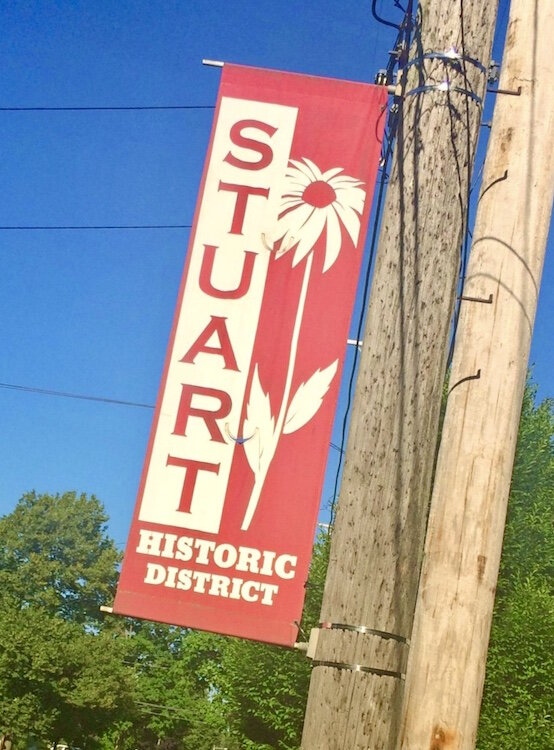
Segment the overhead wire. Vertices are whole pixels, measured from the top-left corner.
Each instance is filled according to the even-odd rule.
[[[193,226],[190,224],[149,224],[145,225],[0,225],[0,231],[43,231],[86,230],[147,230],[170,229],[189,229]]]
[[[19,391],[71,399],[82,400],[134,407],[136,408],[155,409],[154,405],[144,403],[83,394],[79,394],[68,392],[10,383],[6,383],[0,382],[0,389]]]
[[[398,99],[388,111],[390,130],[385,135],[381,160],[381,177],[375,207],[369,251],[369,255],[363,283],[362,298],[355,337],[357,341],[361,340],[363,324],[370,290],[370,284],[376,251],[386,185],[388,181],[388,166],[395,140],[395,135],[399,116],[398,109],[401,105],[401,97],[395,97]],[[372,13],[378,22],[398,29],[396,41],[389,58],[386,74],[389,83],[395,66],[401,66],[405,64],[410,45],[413,21],[412,16],[413,0],[409,0],[405,13],[403,22],[399,25],[388,22],[378,16],[375,10],[376,0],[372,4]],[[339,459],[335,475],[334,487],[330,510],[329,535],[332,531],[335,518],[336,506],[344,456],[348,425],[353,396],[360,347],[355,346],[354,357],[350,372],[347,391],[347,402],[344,410],[339,448]]]
[[[184,110],[214,110],[216,105],[142,105],[108,106],[8,106],[0,107],[0,112],[68,112],[117,111],[161,111]],[[96,230],[100,231],[109,230],[150,230],[191,229],[191,224],[161,224],[127,225],[120,225],[0,225],[0,231],[85,231]]]
[[[386,134],[385,147],[385,154],[382,160],[382,172],[375,212],[368,264],[364,280],[363,297],[361,311],[358,321],[356,339],[361,340],[361,331],[369,290],[369,284],[376,246],[377,234],[380,221],[384,188],[387,176],[387,167],[394,141],[395,122],[390,112],[389,121],[393,121],[392,133]],[[470,127],[469,96],[465,98],[465,106],[467,159],[465,164],[467,173],[466,181],[467,200],[463,216],[463,240],[460,252],[459,286],[462,288],[466,273],[471,233],[469,227],[471,184],[471,167],[470,150],[471,146]],[[348,423],[359,351],[356,346],[349,382],[347,402],[343,419],[339,461],[336,472],[333,496],[331,502],[331,519],[329,530],[331,531],[334,519]],[[410,45],[412,20],[411,16],[413,3],[409,1],[403,24],[398,26],[379,17],[375,11],[376,1],[372,2],[372,15],[381,23],[398,29],[396,49],[399,43],[404,43],[403,51],[406,56]],[[466,88],[470,85],[467,73],[463,5],[463,0],[460,1],[461,41],[462,50],[460,62]],[[451,360],[460,309],[458,301],[454,317],[451,346],[448,358],[448,365]],[[393,68],[394,49],[387,70],[387,83],[389,83]],[[461,191],[463,183],[458,157],[456,161]],[[405,24],[409,25],[407,32],[403,35]],[[399,55],[397,63],[405,62]],[[455,154],[457,150],[454,142]]]
[[[377,21],[383,25],[384,25],[400,30],[401,26],[385,19],[379,16],[376,9],[377,0],[372,0],[372,4],[371,9],[372,14]]]
[[[145,111],[176,110],[213,110],[215,105],[144,105],[140,106],[28,106],[0,107],[0,112],[70,112],[93,111]]]
[[[467,192],[466,197],[466,206],[463,229],[464,231],[464,240],[461,255],[461,261],[460,284],[462,287],[465,280],[469,251],[469,236],[468,232],[470,213],[471,185],[471,166],[473,161],[470,157],[471,149],[471,136],[470,129],[471,125],[469,108],[470,104],[469,97],[465,97],[466,133],[466,148],[467,152],[466,167]],[[469,85],[467,70],[465,36],[465,26],[463,2],[465,0],[460,0],[461,47],[462,47],[461,65],[463,73],[465,85]]]
[[[139,402],[98,396],[87,394],[80,394],[69,392],[11,383],[0,382],[0,389],[11,390],[70,399],[79,400],[140,408],[154,410],[156,405]],[[329,443],[331,448],[342,453],[344,452],[340,446],[332,442]]]
[[[456,337],[461,310],[461,298],[466,275],[469,256],[471,232],[469,228],[470,212],[470,204],[473,187],[471,183],[471,147],[469,97],[465,96],[466,138],[466,158],[465,162],[466,172],[466,183],[465,210],[463,210],[462,221],[463,238],[460,250],[460,263],[458,281],[458,289],[459,293],[453,315],[451,336],[447,360],[447,370],[449,369],[453,358]],[[460,18],[460,30],[461,54],[460,65],[464,80],[464,86],[469,90],[470,84],[467,73],[465,35],[465,26],[463,0],[460,0],[459,14]],[[457,162],[458,176],[460,184],[460,192],[462,189],[462,180],[458,164]],[[457,151],[454,138],[452,139],[455,154]]]
[[[369,294],[371,276],[376,249],[378,230],[380,223],[385,184],[389,181],[385,178],[389,158],[392,151],[394,141],[391,137],[388,142],[383,168],[383,172],[380,179],[368,259],[363,285],[361,308],[356,330],[355,338],[360,341],[362,334],[363,322],[365,318],[365,311]],[[355,345],[353,362],[351,367],[347,391],[347,400],[343,417],[339,453],[339,459],[336,471],[330,513],[329,533],[331,532],[335,517],[336,505],[346,441],[348,424],[353,397],[354,386],[359,356],[359,347]]]
[[[379,228],[385,186],[388,181],[387,167],[394,143],[394,132],[385,132],[384,151],[381,163],[381,174],[368,261],[363,286],[361,311],[358,322],[356,340],[360,339],[367,302]],[[133,105],[129,106],[42,106],[0,107],[0,112],[79,112],[104,111],[214,110],[214,105]],[[0,231],[83,231],[191,229],[191,224],[161,224],[121,225],[0,225]],[[398,33],[395,47],[389,58],[387,69],[387,81],[390,82],[394,68],[399,64],[402,52],[406,53],[409,47],[411,31],[411,17],[413,0],[409,0],[403,22],[399,24],[388,21],[377,14],[376,0],[373,0],[371,10],[373,16],[380,24],[397,29]],[[155,409],[154,405],[120,399],[114,399],[86,394],[81,394],[10,383],[0,383],[0,388],[65,398],[150,409]],[[344,414],[340,446],[331,442],[330,447],[338,451],[340,456],[336,474],[331,512],[331,526],[332,526],[345,446],[347,426],[352,400],[354,383],[360,348],[354,346],[354,358],[349,379],[347,405]],[[396,7],[403,9],[399,2],[395,2]]]

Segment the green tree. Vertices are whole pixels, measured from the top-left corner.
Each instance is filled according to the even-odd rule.
[[[231,638],[225,640],[221,652],[221,670],[214,678],[218,688],[218,693],[234,736],[242,748],[249,750],[264,750],[271,747],[280,750],[291,750],[300,746],[301,736],[311,669],[310,663],[303,654],[297,651],[250,641]],[[307,639],[311,628],[318,622],[328,560],[329,542],[327,535],[321,535],[314,548],[300,633],[302,639]]]
[[[89,497],[71,492],[60,495],[38,494],[31,492],[23,496],[12,513],[0,519],[0,591],[11,596],[19,602],[19,607],[39,606],[51,614],[60,616],[64,620],[96,625],[100,620],[99,606],[112,599],[117,576],[117,566],[120,555],[106,532],[107,516],[100,502],[93,496]]]
[[[554,672],[554,599],[552,590],[554,558],[554,535],[552,511],[554,496],[554,420],[551,401],[535,404],[536,387],[528,386],[524,397],[492,632],[478,746],[479,750],[511,750],[518,748],[541,750],[554,746],[550,716],[554,695],[551,677]],[[301,655],[289,650],[233,639],[221,639],[221,673],[214,678],[233,733],[242,748],[249,750],[291,750],[299,747],[310,671],[309,663]],[[317,623],[328,559],[328,541],[325,536],[316,543],[310,574],[302,626],[305,633]]]
[[[184,629],[146,622],[135,622],[132,639],[134,670],[136,681],[134,695],[137,716],[132,730],[127,729],[125,733],[126,746],[134,748],[161,745],[168,750],[176,746],[181,750],[210,750],[215,745],[229,745],[221,740],[228,736],[225,714],[215,697],[213,675],[220,669],[221,661],[220,647],[225,639],[206,633],[198,633]]]
[[[106,750],[145,750],[155,745],[161,750],[210,750],[215,744],[234,750],[293,750],[299,747],[311,666],[304,656],[294,650],[145,622],[100,618],[99,605],[112,599],[119,557],[112,541],[106,536],[106,514],[96,498],[70,493],[55,495],[25,494],[12,514],[0,519],[0,602],[3,608],[0,629],[0,731],[13,731],[20,747],[32,739],[43,742],[61,739],[88,749],[99,746]],[[554,745],[549,711],[554,697],[551,678],[554,668],[554,599],[553,595],[554,539],[551,504],[554,497],[554,419],[551,402],[535,404],[535,389],[527,387],[523,406],[490,646],[478,746],[480,750],[542,750]],[[328,539],[325,535],[315,544],[300,635],[306,638],[310,628],[317,624],[328,559]]]
[[[132,677],[130,670],[123,664],[124,642],[112,632],[87,633],[78,625],[49,614],[43,609],[30,606],[18,611],[15,607],[4,611],[0,624],[0,641],[3,647],[0,653],[0,715],[8,728],[24,743],[33,737],[43,741],[63,740],[79,746],[90,744],[90,740],[102,732],[106,724],[118,716],[122,710],[130,708]]]
[[[41,495],[29,492],[21,499],[13,512],[0,520],[0,599],[5,615],[0,621],[0,729],[14,732],[19,748],[34,738],[42,743],[62,740],[85,748],[97,746],[122,750],[156,746],[166,750],[209,750],[228,734],[225,713],[214,699],[214,688],[210,673],[219,668],[220,653],[195,640],[190,631],[146,622],[135,622],[121,618],[103,618],[98,607],[113,600],[119,555],[106,530],[107,515],[98,499],[81,494]]]
[[[0,602],[3,614],[0,622],[0,729],[14,732],[17,746],[22,747],[33,738],[43,743],[63,739],[81,746],[95,743],[95,737],[124,709],[131,707],[132,671],[123,663],[128,647],[120,626],[102,623],[98,606],[112,598],[117,572],[118,553],[105,531],[106,516],[100,503],[93,497],[71,493],[53,496],[30,493],[22,498],[12,513],[0,519]]]
[[[511,750],[515,748],[542,750],[554,746],[554,733],[552,723],[554,656],[554,530],[552,509],[554,504],[554,417],[551,401],[535,404],[536,388],[528,385],[524,397],[512,483],[487,665],[487,670],[478,741],[479,750]]]

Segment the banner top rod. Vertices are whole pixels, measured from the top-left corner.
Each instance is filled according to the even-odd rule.
[[[223,61],[207,59],[208,58],[202,58],[202,64],[207,66],[218,67],[223,68],[225,63]],[[386,86],[388,93],[394,95],[398,95],[398,90],[397,86],[393,85]]]

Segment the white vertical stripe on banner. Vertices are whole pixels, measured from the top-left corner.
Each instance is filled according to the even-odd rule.
[[[298,111],[295,107],[222,97],[180,312],[139,516],[139,520],[212,533],[219,531],[229,475],[236,443],[228,435],[238,436],[242,410],[270,256],[266,245],[274,236]],[[240,295],[227,296],[216,293],[239,289],[243,271],[249,287]],[[200,283],[202,268],[206,279],[210,253],[212,262],[208,285]],[[255,255],[249,276],[246,252]],[[267,154],[272,154],[271,162],[261,167]],[[242,191],[236,186],[247,186],[255,191]],[[217,389],[205,387],[217,382]],[[188,500],[184,495],[188,479]]]

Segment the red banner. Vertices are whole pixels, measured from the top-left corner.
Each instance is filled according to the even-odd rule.
[[[384,87],[224,65],[216,115],[147,454],[114,607],[116,613],[292,646],[297,636],[347,338],[380,151],[387,93]]]

